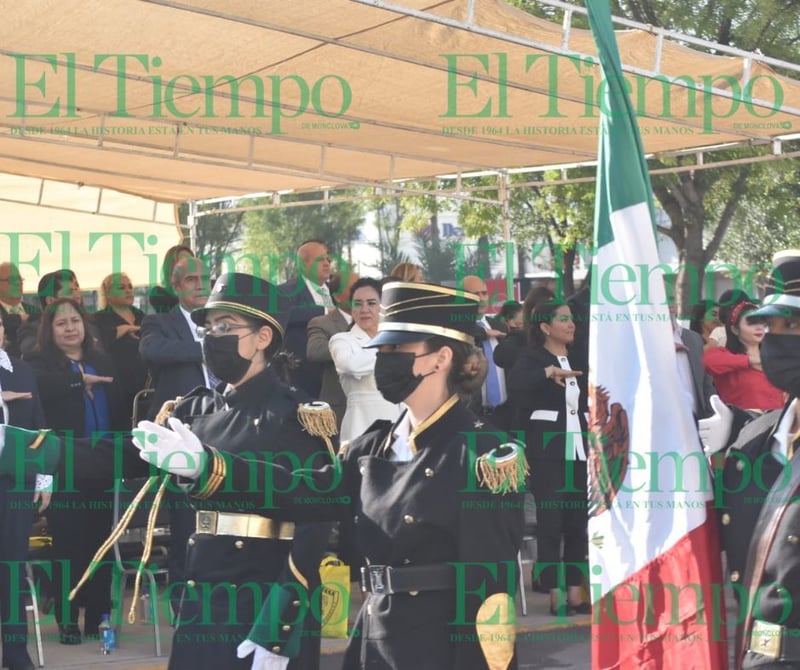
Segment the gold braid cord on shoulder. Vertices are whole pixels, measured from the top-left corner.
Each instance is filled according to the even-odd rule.
[[[335,463],[336,461],[336,453],[330,438],[336,435],[338,431],[337,426],[336,416],[328,404],[323,402],[312,402],[299,405],[297,411],[297,417],[302,427],[310,434],[323,439]]]
[[[154,475],[149,478],[136,495],[110,535],[98,550],[76,586],[69,594],[69,600],[73,600],[84,583],[89,579],[97,564],[125,531],[130,523],[139,505],[154,483],[159,481],[159,475]],[[148,517],[145,544],[137,570],[131,606],[128,615],[128,623],[135,624],[136,610],[141,583],[141,576],[152,551],[153,537],[157,516],[169,479],[169,474],[165,473],[162,477]]]

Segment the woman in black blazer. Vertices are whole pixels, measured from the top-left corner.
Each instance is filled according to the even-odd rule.
[[[582,601],[580,587],[583,581],[587,550],[587,477],[586,460],[588,452],[587,401],[586,378],[583,371],[572,369],[568,349],[574,338],[575,326],[569,305],[551,301],[537,306],[532,314],[528,345],[511,369],[507,379],[515,426],[524,429],[527,455],[531,470],[530,483],[536,501],[537,521],[537,553],[536,576],[541,586],[550,590],[550,610],[553,615],[588,613],[591,607]],[[566,609],[562,609],[564,598],[563,586],[566,586]]]
[[[33,670],[34,666],[27,651],[26,591],[20,586],[24,581],[23,566],[28,557],[29,539],[35,509],[42,513],[48,505],[50,492],[40,490],[41,475],[35,480],[19,481],[9,476],[0,477],[0,611],[2,622],[2,650],[3,666],[15,670]],[[2,393],[0,422],[31,430],[43,429],[46,425],[33,371],[28,364],[7,354],[3,348],[5,332],[0,321],[0,389]]]
[[[37,377],[47,426],[66,437],[93,437],[116,430],[127,430],[129,426],[111,359],[94,348],[91,337],[86,336],[87,325],[84,313],[72,299],[61,298],[48,306],[41,319],[37,351],[29,358]],[[85,605],[84,635],[96,636],[102,614],[111,612],[110,590],[111,576],[110,565],[102,566],[79,595],[80,601],[68,601],[67,596],[88,565],[95,551],[107,537],[112,521],[111,479],[93,489],[76,490],[69,477],[56,482],[48,519],[53,538],[55,604],[61,644],[78,644],[82,640],[78,626],[79,606]]]
[[[111,358],[116,371],[118,384],[122,391],[126,416],[132,417],[133,402],[137,393],[146,387],[147,369],[141,358],[139,351],[141,324],[145,314],[133,305],[134,299],[133,284],[126,273],[113,273],[105,278],[102,283],[102,290],[107,306],[93,315],[105,351]]]

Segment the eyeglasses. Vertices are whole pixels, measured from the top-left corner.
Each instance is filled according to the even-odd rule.
[[[225,321],[220,321],[208,326],[199,326],[197,329],[198,336],[202,338],[209,334],[216,336],[219,336],[229,334],[231,331],[239,329],[251,329],[251,326],[246,324],[236,324]]]

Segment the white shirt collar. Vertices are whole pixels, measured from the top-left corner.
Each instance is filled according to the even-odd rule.
[[[8,354],[4,349],[0,349],[0,368],[1,368],[13,373],[13,366]]]
[[[328,287],[325,285],[319,285],[306,277],[302,277],[316,305],[326,307],[333,307],[333,302]]]
[[[180,310],[189,326],[191,332],[195,341],[202,341],[197,332],[197,326],[191,318],[191,314],[183,305],[179,303]]]
[[[391,446],[392,453],[390,460],[396,462],[407,462],[412,460],[414,456],[409,444],[409,437],[411,432],[410,413],[406,410],[399,421],[396,425],[392,435],[393,440]]]
[[[352,323],[353,321],[353,317],[348,313],[340,308],[336,308],[342,316],[344,318],[348,325]]]
[[[9,315],[16,314],[21,314],[25,312],[24,307],[22,301],[15,305],[11,305],[4,301],[0,299],[0,303]]]
[[[793,436],[790,431],[796,415],[798,399],[796,397],[789,406],[784,414],[773,435],[773,438],[775,443],[772,448],[773,453],[779,453],[786,457],[788,452],[788,446]]]

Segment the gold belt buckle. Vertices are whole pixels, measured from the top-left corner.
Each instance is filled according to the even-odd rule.
[[[755,620],[751,631],[748,650],[755,653],[774,659],[780,658],[781,652],[782,631],[783,627],[781,625],[763,621]]]
[[[200,534],[210,534],[215,535],[217,531],[218,513],[214,511],[196,511],[196,532]]]
[[[291,522],[283,522],[251,514],[228,513],[213,511],[196,511],[196,532],[200,534],[221,535],[253,538],[289,540],[293,539],[295,525]]]

